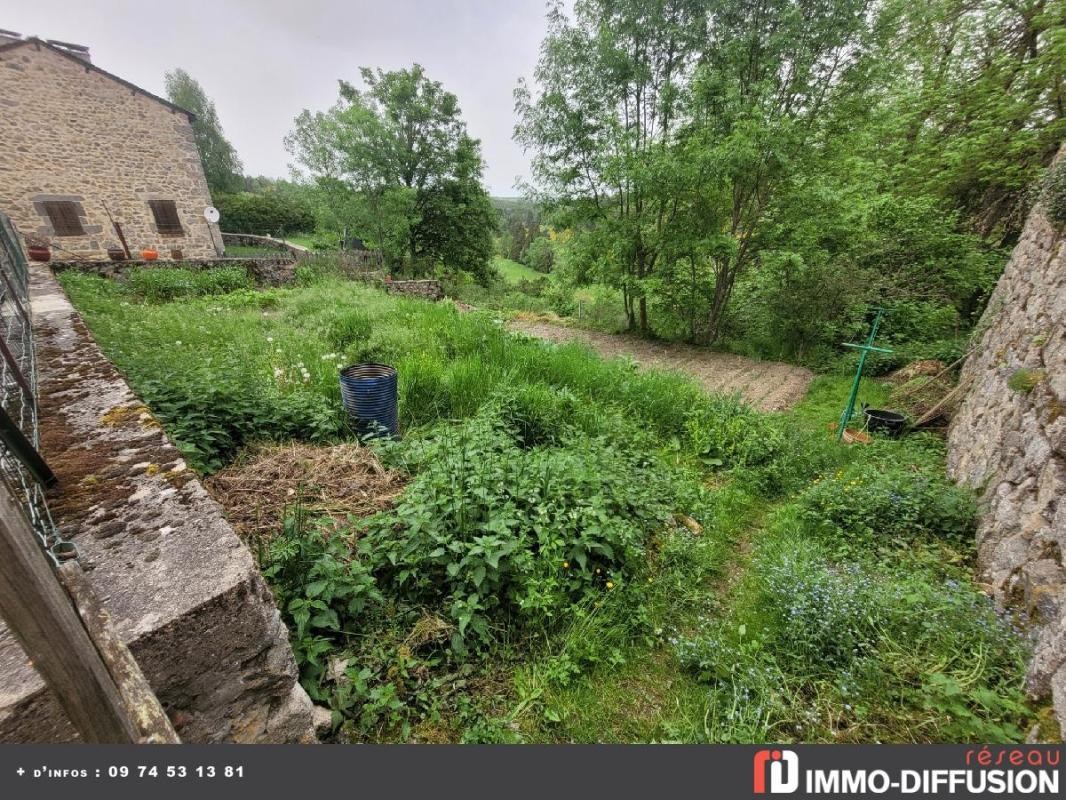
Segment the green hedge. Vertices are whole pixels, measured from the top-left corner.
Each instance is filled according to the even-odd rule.
[[[277,193],[257,194],[244,192],[237,194],[219,195],[215,196],[215,204],[221,215],[220,226],[223,231],[231,233],[243,233],[261,235],[271,235],[313,231],[316,225],[312,210],[298,201]]]

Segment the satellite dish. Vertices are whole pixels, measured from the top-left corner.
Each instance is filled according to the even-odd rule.
[[[203,216],[210,223],[217,223],[220,218],[220,214],[216,207],[209,206],[204,209]]]

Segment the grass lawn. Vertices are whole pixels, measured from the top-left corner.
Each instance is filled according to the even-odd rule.
[[[288,242],[305,247],[310,248],[313,246],[314,235],[310,234],[290,234],[285,237]]]
[[[525,281],[537,281],[547,279],[546,275],[530,268],[518,262],[497,256],[493,260],[493,264],[504,280],[510,283],[515,284]]]
[[[316,702],[332,708],[339,741],[714,741],[1020,741],[1034,716],[1022,690],[1027,644],[1010,619],[999,616],[971,581],[975,499],[943,478],[943,442],[925,433],[853,447],[837,446],[826,430],[845,400],[849,378],[820,377],[802,406],[786,414],[760,414],[734,400],[708,396],[687,379],[604,360],[578,345],[555,346],[507,333],[488,312],[460,313],[453,305],[400,298],[305,267],[295,288],[257,291],[179,272],[121,283],[68,271],[60,279],[96,338],[197,469],[206,475],[232,462],[250,443],[296,439],[325,446],[353,439],[339,405],[337,366],[364,360],[386,361],[399,368],[402,439],[373,445],[385,465],[408,476],[403,493],[388,510],[341,524],[304,509],[298,498],[275,535],[254,548],[290,628],[303,683]],[[869,382],[859,397],[873,403],[883,400],[884,388]]]

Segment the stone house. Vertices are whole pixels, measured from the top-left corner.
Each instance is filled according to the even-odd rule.
[[[135,259],[143,248],[156,248],[161,258],[215,258],[223,252],[218,226],[205,220],[204,211],[212,202],[194,137],[191,113],[92,64],[87,48],[0,31],[0,211],[7,213],[23,236],[48,239],[53,260],[106,259],[108,246],[121,244],[112,220],[119,225]]]

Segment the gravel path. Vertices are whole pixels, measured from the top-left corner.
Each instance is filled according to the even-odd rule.
[[[779,362],[753,360],[745,357],[678,344],[650,341],[626,335],[612,335],[538,321],[513,320],[508,323],[509,329],[545,340],[558,343],[574,341],[585,344],[607,358],[625,356],[644,366],[682,372],[696,379],[709,393],[728,394],[739,392],[745,401],[765,411],[778,411],[790,408],[803,398],[814,375],[805,368]]]

